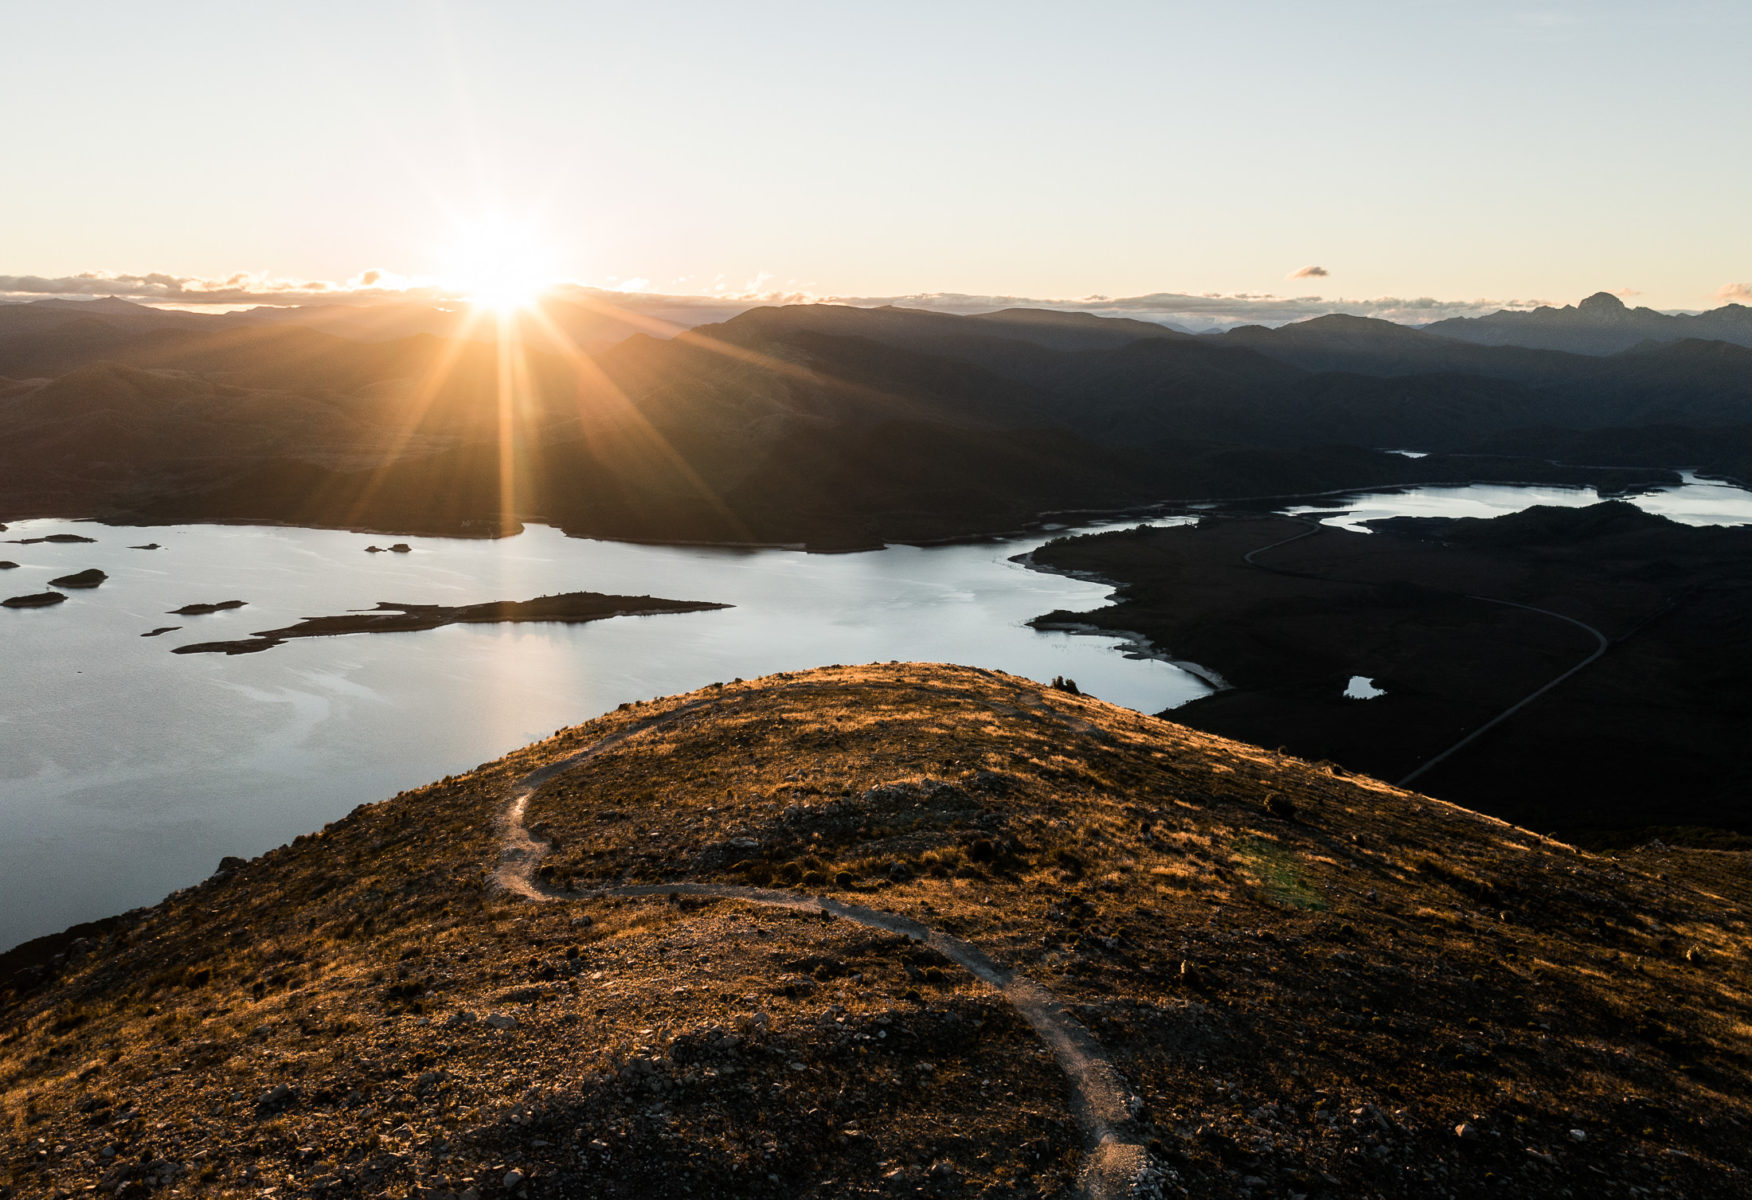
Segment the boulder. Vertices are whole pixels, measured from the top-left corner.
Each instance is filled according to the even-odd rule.
[[[277,1084],[259,1097],[254,1104],[257,1117],[265,1117],[277,1114],[296,1103],[298,1096],[298,1090],[283,1082]]]

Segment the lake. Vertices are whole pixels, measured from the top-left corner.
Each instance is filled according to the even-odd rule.
[[[1035,632],[1023,623],[1049,610],[1098,608],[1110,590],[1101,584],[1034,571],[1009,560],[1045,538],[837,555],[646,546],[568,538],[545,526],[499,541],[415,538],[409,554],[363,552],[395,540],[336,531],[246,526],[111,527],[65,521],[14,522],[6,540],[72,532],[97,539],[93,544],[0,545],[0,556],[22,564],[0,575],[4,596],[43,591],[51,578],[95,566],[111,579],[52,608],[0,612],[0,946],[147,902],[211,874],[222,855],[252,856],[370,802],[467,768],[630,701],[695,689],[712,682],[834,663],[930,659],[997,668],[1042,680],[1066,674],[1095,695],[1145,711],[1174,707],[1209,690],[1197,677],[1164,662],[1117,653],[1118,638]],[[174,645],[224,639],[389,601],[453,604],[527,598],[564,591],[595,591],[730,603],[733,609],[567,625],[461,626],[423,632],[308,639],[247,656],[172,655]],[[195,618],[166,615],[176,607],[238,599],[247,607]],[[183,628],[156,638],[139,635],[167,624]]]
[[[568,538],[543,526],[500,541],[410,538],[411,554],[363,552],[396,539],[337,531],[245,526],[114,527],[67,521],[18,521],[0,539],[0,556],[21,566],[0,573],[0,595],[42,592],[51,578],[95,566],[111,579],[52,608],[0,612],[0,947],[147,902],[208,876],[223,855],[252,856],[371,802],[472,766],[625,703],[719,682],[826,664],[897,660],[955,661],[1045,680],[1066,674],[1092,695],[1144,711],[1163,711],[1209,692],[1197,675],[1132,651],[1119,638],[1031,630],[1024,622],[1053,609],[1096,609],[1110,593],[1105,584],[1034,571],[1013,560],[1050,536],[838,555],[637,545]],[[297,640],[255,656],[172,655],[174,645],[224,639],[385,602],[460,604],[583,590],[734,604],[715,612],[610,619],[585,625],[460,626],[431,631]],[[1476,487],[1352,496],[1294,510],[1328,512],[1338,522],[1392,515],[1491,515],[1537,503],[1593,503],[1585,489]],[[1635,502],[1687,518],[1752,523],[1752,493],[1691,479]],[[187,603],[239,599],[247,607],[195,618],[165,615]],[[93,544],[6,544],[59,532],[95,537]],[[165,624],[182,628],[157,638],[139,635]]]
[[[1480,517],[1489,519],[1537,505],[1580,507],[1600,502],[1594,489],[1538,485],[1480,485],[1415,487],[1396,492],[1347,494],[1321,498],[1318,502],[1287,507],[1284,511],[1293,515],[1326,514],[1321,523],[1366,532],[1365,521],[1398,516]],[[1690,526],[1752,524],[1752,493],[1727,483],[1701,478],[1691,471],[1681,471],[1681,485],[1625,497],[1639,508]]]

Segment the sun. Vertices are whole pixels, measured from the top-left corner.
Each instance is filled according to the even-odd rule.
[[[504,314],[534,305],[542,294],[555,283],[553,256],[532,229],[501,218],[490,218],[459,229],[446,258],[442,277],[446,284],[471,304]]]

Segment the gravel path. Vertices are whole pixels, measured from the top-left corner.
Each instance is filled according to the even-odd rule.
[[[1079,1182],[1079,1194],[1086,1200],[1116,1200],[1157,1195],[1156,1183],[1164,1174],[1130,1128],[1135,1101],[1116,1068],[1087,1029],[1073,1018],[1053,992],[993,960],[977,946],[898,914],[796,892],[691,882],[620,886],[582,893],[561,892],[538,884],[535,872],[550,846],[531,835],[524,821],[528,803],[542,785],[556,776],[576,769],[627,740],[668,725],[701,709],[727,702],[715,696],[691,702],[630,725],[565,758],[524,775],[513,785],[501,819],[501,858],[490,877],[497,886],[535,902],[560,902],[599,897],[666,897],[677,894],[721,898],[828,916],[907,937],[940,953],[1001,993],[1050,1051],[1072,1087],[1074,1117],[1088,1147]]]

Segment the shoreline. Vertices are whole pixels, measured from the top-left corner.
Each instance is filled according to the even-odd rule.
[[[1115,507],[1044,509],[1018,526],[930,538],[899,538],[842,544],[801,541],[732,541],[692,538],[649,538],[571,532],[558,522],[541,514],[519,514],[514,531],[472,532],[465,526],[439,529],[361,525],[349,523],[296,522],[282,519],[221,517],[166,521],[149,520],[124,514],[72,516],[48,512],[0,514],[0,524],[47,520],[100,524],[113,528],[141,528],[198,525],[330,530],[369,536],[488,541],[517,536],[532,525],[555,529],[568,538],[646,546],[752,551],[779,550],[815,554],[848,554],[878,551],[901,545],[921,548],[992,543],[1060,531],[1043,529],[1046,525],[1088,523],[1165,516],[1189,509],[1295,501],[1365,494],[1397,494],[1421,488],[1457,488],[1474,486],[1592,488],[1600,495],[1597,485],[1581,482],[1558,482],[1547,479],[1513,479],[1468,477],[1458,479],[1361,483],[1331,489],[1162,499]],[[1595,472],[1640,471],[1690,472],[1697,481],[1724,484],[1752,493],[1752,487],[1731,477],[1707,474],[1691,466],[1653,468],[1566,464],[1542,459],[1558,469]],[[1640,494],[1684,485],[1683,477],[1676,483],[1652,483],[1635,491],[1613,491],[1610,496]],[[1454,454],[1446,457],[1490,458],[1494,456]]]
[[[1282,493],[1246,498],[1164,502],[1121,509],[1063,510],[1044,514],[1027,529],[919,543],[903,541],[883,544],[872,549],[926,545],[980,545],[1036,537],[1048,542],[1061,535],[1098,536],[1102,530],[1046,530],[1040,526],[1076,516],[1107,520],[1117,528],[1129,519],[1184,515],[1196,519],[1210,513],[1186,510],[1207,504],[1216,509],[1251,502],[1365,494],[1394,495],[1425,487],[1465,487],[1479,482],[1461,482],[1397,484],[1370,489],[1343,488],[1314,492]],[[1107,637],[1124,657],[1165,663],[1196,678],[1215,694],[1233,690],[1233,686],[1219,671],[1174,655],[1137,630],[1106,628],[1084,620],[1042,620],[1050,613],[1025,623],[1036,631]],[[1038,545],[1007,557],[1011,561],[1028,570],[1083,580],[1118,591],[1122,584],[1099,573],[1055,568],[1039,562],[1035,556]],[[382,532],[354,527],[297,525],[285,521],[217,520],[179,523],[190,526],[255,526],[266,529],[309,529],[351,533],[361,536],[384,536]],[[620,544],[750,550],[784,548],[793,552],[820,553],[803,547],[691,542],[653,542],[630,539],[579,537],[581,541],[595,540]],[[97,524],[117,529],[145,529],[143,523],[91,516],[77,517],[31,517],[23,520]],[[457,534],[407,535],[438,540],[453,537],[467,541],[493,541],[516,534],[503,534],[492,537]],[[1559,486],[1580,489],[1589,485],[1555,485],[1531,480],[1520,485],[1486,480],[1485,486]],[[520,533],[532,527],[552,528],[567,538],[578,537],[545,522],[520,522]],[[27,939],[21,946],[40,939]]]
[[[1155,641],[1140,631],[1106,628],[1091,622],[1049,619],[1052,614],[1043,614],[1028,621],[1029,627],[1042,632],[1063,632],[1081,636],[1101,636],[1116,639],[1115,649],[1128,658],[1161,662],[1181,670],[1203,682],[1212,689],[1211,695],[1234,688],[1219,672],[1201,664],[1175,657],[1159,647]],[[1105,600],[1109,608],[1123,584],[1098,573],[1051,566],[1034,561],[1033,550],[1010,557],[1010,561],[1037,572],[1099,584],[1115,589]]]
[[[1233,688],[1217,671],[1187,660],[1178,659],[1158,649],[1146,635],[1138,631],[1106,628],[1085,622],[1063,621],[1045,621],[1037,619],[1029,623],[1031,628],[1043,632],[1061,632],[1079,636],[1097,636],[1114,639],[1118,644],[1113,648],[1129,659],[1161,662],[1183,671],[1211,687],[1213,695]],[[1194,703],[1199,697],[1183,703]]]

